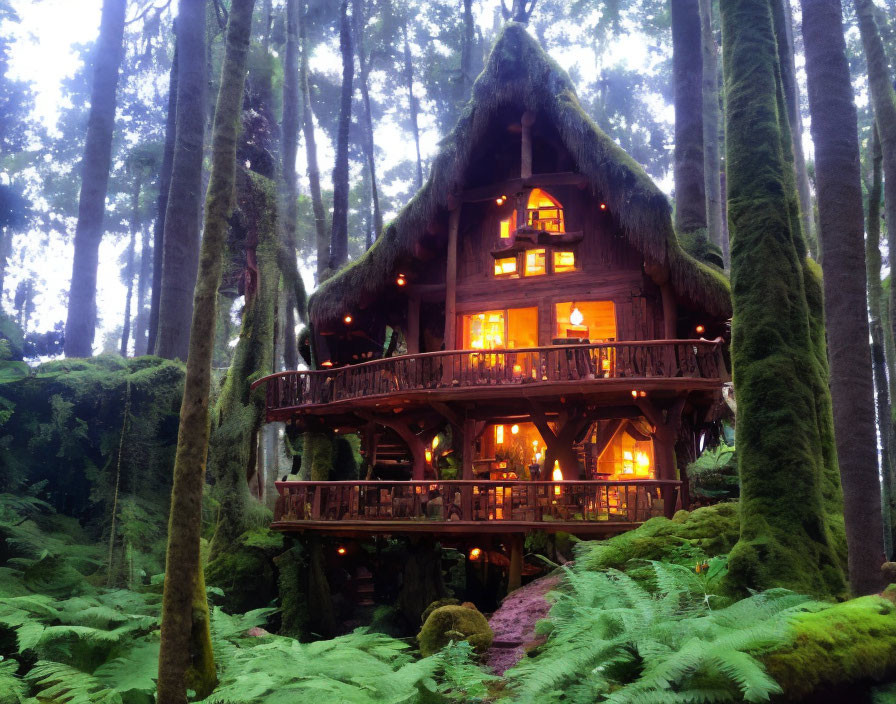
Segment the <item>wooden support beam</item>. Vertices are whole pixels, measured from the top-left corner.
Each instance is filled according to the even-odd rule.
[[[425,445],[422,438],[416,434],[408,423],[394,418],[388,418],[371,414],[358,410],[355,414],[371,423],[376,423],[394,430],[405,443],[412,457],[412,480],[425,480]]]
[[[444,402],[433,401],[430,404],[432,408],[448,422],[457,429],[462,432],[464,424],[464,420],[452,409]]]
[[[461,208],[459,206],[449,212],[449,234],[447,250],[446,269],[445,328],[444,346],[446,350],[456,349],[456,297],[458,233]]]
[[[524,535],[517,533],[513,533],[510,537],[509,541],[510,545],[510,557],[508,573],[508,583],[507,590],[508,594],[521,587],[524,541]]]
[[[669,340],[677,339],[677,305],[674,292],[672,289],[671,282],[667,281],[660,286],[663,312],[664,330],[664,339]]]
[[[408,298],[407,325],[407,354],[418,354],[420,351],[419,343],[420,339],[420,299],[413,295]]]

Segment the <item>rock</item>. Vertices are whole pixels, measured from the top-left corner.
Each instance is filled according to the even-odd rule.
[[[458,605],[447,605],[434,609],[428,616],[417,637],[422,656],[432,655],[452,641],[467,640],[477,653],[485,653],[492,644],[494,635],[485,617],[476,609]]]

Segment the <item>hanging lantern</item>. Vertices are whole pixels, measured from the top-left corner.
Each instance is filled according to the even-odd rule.
[[[351,324],[353,322],[353,318],[350,314],[346,314],[343,319],[344,323],[347,325]]]
[[[578,308],[574,306],[570,314],[570,323],[575,326],[580,326],[584,321],[584,316]]]
[[[343,555],[347,554],[345,553],[347,552],[345,547],[340,546],[340,547],[337,548],[337,553],[342,556]]]
[[[432,449],[435,450],[438,446],[440,441],[439,440],[439,436],[437,435],[433,437],[432,444]]]
[[[399,286],[404,286],[406,283],[406,279],[404,275],[399,273],[396,280],[396,284]]]
[[[695,329],[698,334],[703,334],[705,331],[705,326],[701,324],[698,324]]]
[[[477,561],[481,556],[482,550],[478,547],[473,547],[469,552],[469,559],[472,561]]]
[[[511,426],[511,434],[516,435],[519,433],[519,425],[515,424]]]
[[[604,211],[607,209],[607,205],[604,203],[600,203],[600,208],[603,212]]]

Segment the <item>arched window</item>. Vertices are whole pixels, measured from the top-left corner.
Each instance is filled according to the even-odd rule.
[[[563,209],[559,202],[546,192],[540,189],[536,188],[531,191],[527,205],[527,225],[538,230],[555,233],[565,233],[565,227]]]

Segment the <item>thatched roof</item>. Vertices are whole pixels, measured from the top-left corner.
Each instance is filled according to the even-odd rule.
[[[473,86],[473,96],[434,161],[429,179],[387,227],[368,252],[321,285],[310,301],[310,318],[315,325],[325,325],[378,294],[393,281],[400,261],[412,259],[416,244],[430,223],[446,215],[449,198],[460,190],[464,174],[481,147],[482,139],[497,111],[508,104],[520,106],[552,121],[581,174],[588,178],[592,191],[608,204],[629,242],[642,254],[651,271],[668,272],[678,298],[716,317],[731,317],[730,287],[724,275],[685,253],[674,234],[669,201],[640,166],[591,120],[579,103],[570,79],[520,24],[508,23],[498,38],[485,67]]]

